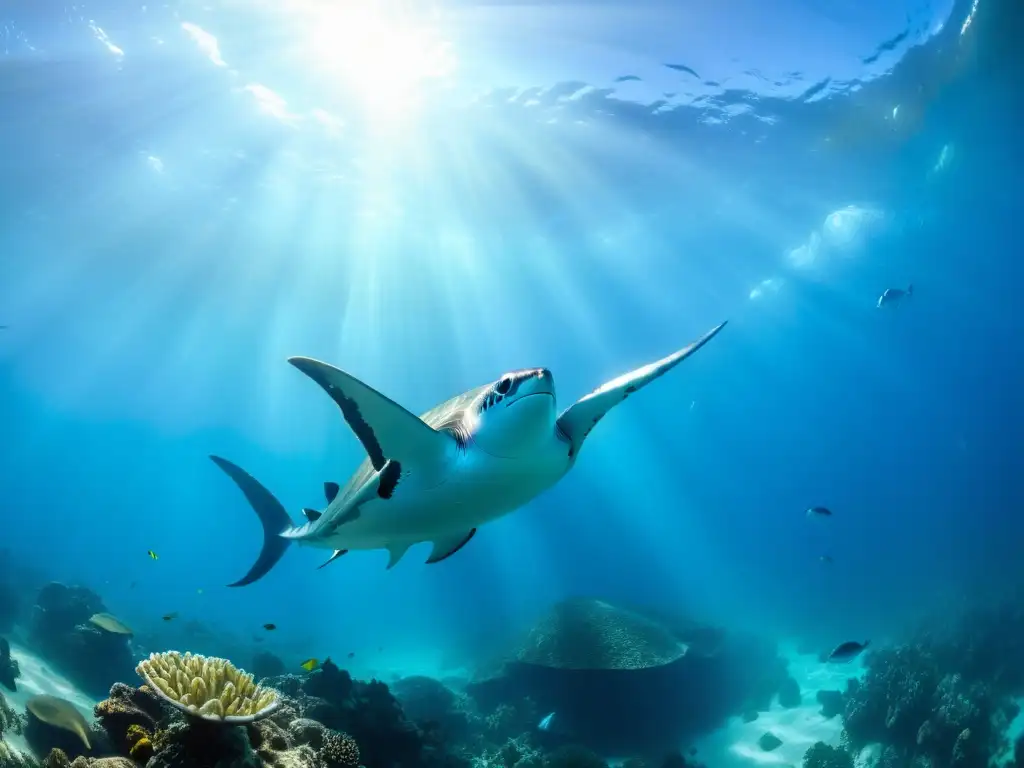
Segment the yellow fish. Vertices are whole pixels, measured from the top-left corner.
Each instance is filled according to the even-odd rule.
[[[150,558],[155,561],[159,559],[158,555],[152,550],[147,550],[147,553]]]
[[[319,662],[316,658],[311,658],[301,663],[301,667],[308,672],[315,670],[319,666]]]

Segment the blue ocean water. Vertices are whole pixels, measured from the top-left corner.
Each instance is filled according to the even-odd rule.
[[[896,636],[919,614],[999,591],[1020,580],[1021,313],[1018,307],[1020,57],[1011,48],[1020,12],[1010,0],[849,3],[472,2],[409,6],[225,1],[152,5],[36,3],[3,8],[0,178],[0,391],[2,545],[50,579],[91,585],[116,615],[176,647],[186,620],[265,644],[290,660],[351,654],[355,673],[459,667],[500,644],[554,601],[579,594],[621,600],[827,646],[849,638]],[[355,553],[319,571],[325,551],[294,548],[268,577],[244,589],[226,589],[255,559],[262,536],[249,506],[206,456],[225,455],[258,477],[291,511],[322,506],[322,482],[344,482],[365,454],[328,398],[284,361],[290,354],[317,357],[344,368],[416,413],[519,367],[551,367],[563,408],[604,381],[672,352],[727,318],[731,324],[706,349],[611,413],[593,433],[569,477],[523,509],[484,528],[462,552],[432,567],[423,545],[390,571],[383,552]],[[914,284],[913,298],[892,312],[875,308],[882,290]],[[829,521],[808,520],[803,510],[821,504],[835,512]]]

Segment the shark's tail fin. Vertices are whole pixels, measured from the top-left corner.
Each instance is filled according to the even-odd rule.
[[[283,506],[261,483],[235,464],[218,456],[209,456],[238,486],[258,516],[263,528],[264,541],[258,558],[244,577],[228,586],[237,587],[249,585],[263,577],[274,567],[291,544],[290,540],[279,535],[292,527],[292,522]]]
[[[913,295],[914,289],[913,284],[909,284],[906,293],[908,297]]]

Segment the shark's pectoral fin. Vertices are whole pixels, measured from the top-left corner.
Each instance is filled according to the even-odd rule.
[[[352,376],[328,364],[306,357],[291,357],[288,361],[320,385],[338,405],[347,423],[362,444],[375,470],[380,472],[389,459],[396,459],[408,467],[428,472],[441,470],[455,442],[451,435],[435,430],[409,411]]]
[[[565,410],[557,419],[557,427],[571,443],[571,456],[575,456],[589,433],[606,413],[630,395],[666,373],[703,346],[725,327],[725,321],[686,347],[660,360],[642,367],[606,383]]]
[[[430,555],[426,561],[427,564],[434,564],[443,561],[463,548],[473,537],[478,529],[472,528],[468,532],[433,540],[433,548]]]
[[[334,502],[335,499],[340,491],[340,487],[338,483],[329,481],[324,483],[324,487],[325,497],[328,505]]]
[[[314,522],[319,519],[323,515],[319,511],[308,508],[303,508],[302,512],[305,518],[310,522]]]
[[[406,554],[412,543],[405,543],[399,544],[395,543],[387,547],[389,554],[389,560],[387,565],[387,569],[393,568],[402,558]]]
[[[318,570],[328,565],[335,560],[348,552],[350,550],[344,549],[342,550],[335,550],[330,558],[326,561],[317,567]]]

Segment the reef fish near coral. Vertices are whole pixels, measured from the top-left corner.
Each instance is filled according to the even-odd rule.
[[[426,563],[438,563],[468,544],[480,526],[510,513],[555,484],[573,467],[586,437],[609,410],[695,353],[722,330],[724,322],[683,349],[604,384],[556,416],[554,379],[544,367],[507,373],[498,380],[452,398],[419,417],[352,376],[328,364],[306,357],[290,357],[289,362],[320,385],[337,405],[368,456],[343,489],[333,482],[325,483],[325,511],[305,510],[306,524],[295,527],[281,503],[253,477],[227,459],[210,457],[237,484],[263,523],[264,542],[261,553],[247,574],[229,586],[246,586],[265,576],[278,562],[291,542],[335,550],[328,562],[351,550],[386,549],[389,553],[388,569],[398,563],[412,545],[428,541],[434,546]]]
[[[76,707],[66,700],[50,695],[42,694],[31,697],[26,703],[26,707],[29,712],[41,721],[47,724],[76,734],[82,741],[87,749],[91,749],[88,724],[83,716]]]

